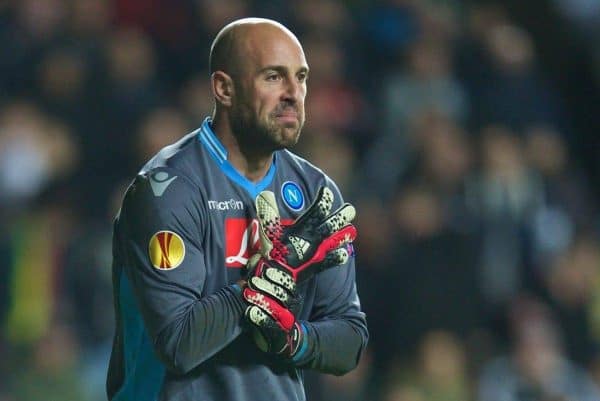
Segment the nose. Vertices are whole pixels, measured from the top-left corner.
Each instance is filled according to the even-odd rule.
[[[286,101],[295,103],[295,102],[299,101],[301,95],[302,85],[297,79],[291,78],[286,80],[286,87],[283,96]]]

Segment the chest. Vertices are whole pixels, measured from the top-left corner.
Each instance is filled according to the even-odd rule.
[[[205,262],[209,271],[207,284],[209,291],[216,290],[224,285],[231,284],[245,276],[245,267],[250,257],[260,250],[260,227],[256,214],[253,195],[243,188],[239,188],[234,185],[224,185],[216,188],[209,188],[205,196],[206,227],[204,240]],[[306,200],[305,191],[297,184],[288,195],[285,191],[286,186],[274,184],[265,189],[273,192],[276,198],[281,220],[284,225],[290,224],[305,210]],[[298,206],[301,202],[303,207],[295,209],[291,206]]]

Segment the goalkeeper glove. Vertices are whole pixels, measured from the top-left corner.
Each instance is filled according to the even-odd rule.
[[[285,227],[281,225],[279,213],[274,194],[268,191],[261,192],[255,201],[260,229],[261,251],[252,257],[248,264],[248,285],[243,292],[244,298],[252,305],[247,308],[245,313],[246,319],[258,329],[254,331],[255,342],[262,350],[290,357],[295,355],[301,343],[308,343],[303,326],[297,322],[295,316],[300,311],[301,302],[296,292],[296,284],[327,268],[345,263],[349,256],[345,245],[356,238],[356,228],[350,223],[355,216],[355,207],[346,203],[332,213],[333,193],[327,187],[321,187],[314,201],[304,214],[297,219],[292,225]]]
[[[254,327],[253,333],[255,342],[259,348],[265,352],[277,354],[286,358],[294,358],[303,344],[307,344],[308,338],[305,337],[305,328],[295,319],[302,306],[302,300],[296,291],[296,285],[290,275],[277,269],[267,269],[264,277],[257,276],[251,277],[243,293],[245,300],[251,305],[246,308],[245,315],[246,320]],[[249,260],[249,268],[257,269],[256,265],[260,264],[264,266],[265,262],[261,254],[256,254]]]
[[[260,252],[268,262],[267,267],[281,270],[290,275],[294,282],[302,282],[320,271],[330,267],[345,263],[349,259],[349,254],[346,245],[354,240],[357,234],[356,228],[351,224],[356,212],[352,205],[346,203],[332,213],[334,195],[328,187],[321,187],[311,206],[292,224],[286,227],[281,224],[279,212],[274,194],[269,191],[263,191],[257,197],[255,202],[259,224],[259,233],[261,244]],[[256,274],[260,274],[260,265]]]
[[[293,319],[290,319],[291,324],[284,324],[273,318],[271,314],[263,308],[254,305],[248,307],[245,312],[245,316],[248,322],[253,325],[255,329],[253,332],[255,342],[262,351],[278,355],[286,359],[298,360],[307,352],[309,341],[306,326],[296,320],[291,311],[287,311]]]

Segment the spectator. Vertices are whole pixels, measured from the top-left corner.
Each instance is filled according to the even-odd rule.
[[[505,125],[516,130],[521,130],[532,124],[546,124],[561,128],[565,128],[564,113],[555,91],[536,70],[536,54],[531,37],[523,30],[513,25],[507,24],[499,24],[488,27],[484,37],[484,45],[491,64],[490,76],[482,85],[480,89],[480,101],[476,103],[473,117],[479,127],[489,121]]]
[[[414,372],[408,372],[404,378],[400,377],[390,376],[387,391],[383,398],[386,401],[410,401],[414,400],[433,401],[468,401],[473,399],[470,393],[470,384],[468,379],[466,363],[467,357],[463,345],[456,337],[446,331],[431,331],[424,336],[419,349],[417,368]]]
[[[503,313],[502,309],[524,286],[528,273],[527,256],[527,233],[526,229],[532,214],[539,208],[543,199],[542,184],[538,175],[527,166],[522,141],[515,133],[504,127],[491,125],[482,130],[481,169],[467,184],[467,202],[473,214],[480,223],[480,275],[482,292],[491,316],[497,316]]]
[[[562,348],[560,331],[545,305],[532,301],[521,301],[514,305],[511,321],[513,339],[510,354],[490,361],[483,371],[479,384],[479,401],[549,401],[558,400],[581,401],[591,401],[599,399],[600,393],[589,377],[582,368],[574,364],[565,356]]]

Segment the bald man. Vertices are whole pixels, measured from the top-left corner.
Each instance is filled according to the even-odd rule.
[[[114,226],[113,255],[114,302],[117,324],[107,382],[109,400],[199,400],[208,401],[305,400],[302,369],[313,369],[323,373],[344,374],[356,366],[369,336],[356,289],[350,212],[334,182],[316,167],[286,149],[297,143],[305,119],[304,108],[309,68],[300,42],[287,28],[274,21],[254,18],[235,21],[222,29],[213,42],[210,55],[210,73],[215,106],[212,117],[207,117],[200,128],[158,152],[141,170],[128,189]]]

